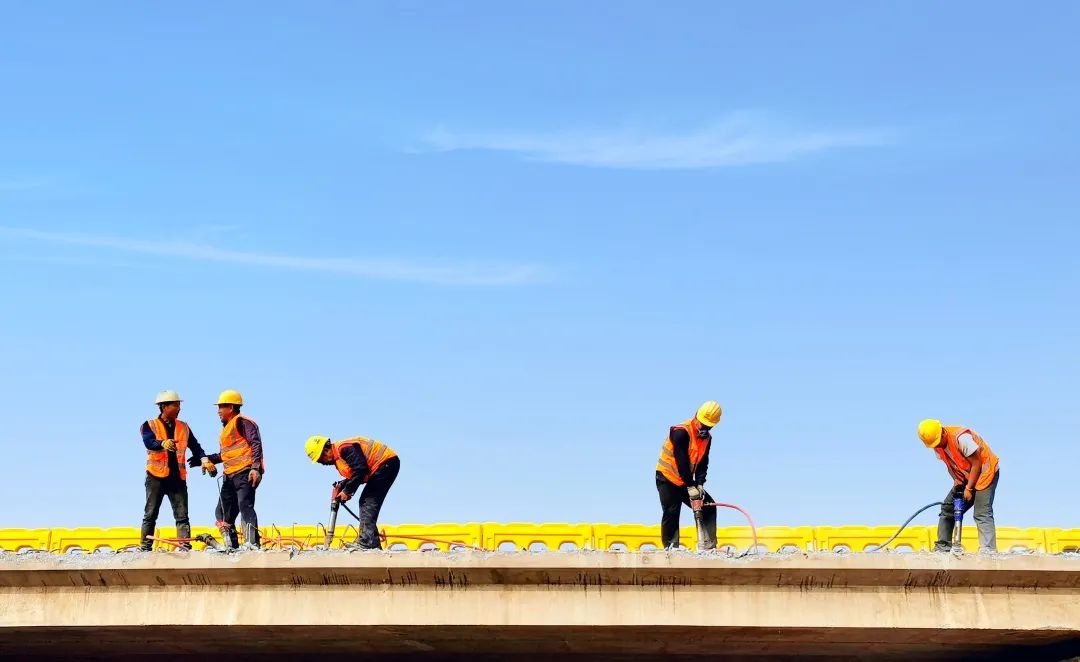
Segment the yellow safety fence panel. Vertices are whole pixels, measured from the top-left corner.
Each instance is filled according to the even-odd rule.
[[[594,538],[593,548],[600,550],[610,550],[614,549],[634,552],[656,550],[661,548],[660,525],[624,524],[597,524],[592,526]],[[685,532],[681,530],[679,536],[685,536]]]
[[[17,552],[27,550],[49,551],[51,529],[0,529],[0,549],[9,552]]]
[[[808,552],[814,549],[813,527],[807,527],[757,526],[758,550],[772,553],[795,552]],[[717,528],[717,547],[744,551],[753,547],[753,535],[750,526],[735,526],[729,527]]]
[[[505,551],[554,551],[578,549],[591,549],[594,543],[593,524],[572,524],[550,523],[546,524],[526,523],[509,523],[505,524],[486,523],[482,525],[483,535],[483,547],[488,550]]]
[[[116,551],[139,547],[140,543],[141,532],[139,528],[130,527],[116,528],[91,528],[64,528],[52,530],[50,540],[50,551],[63,554],[75,552]]]
[[[1080,553],[1080,529],[1056,529],[1045,529],[1048,548],[1048,552],[1055,554],[1066,553]]]
[[[864,552],[876,549],[896,533],[899,525],[894,526],[843,526],[835,527],[823,526],[813,528],[813,538],[816,550],[830,552]],[[888,549],[902,551],[930,551],[933,547],[933,536],[927,526],[908,526],[897,538],[888,545]],[[932,530],[936,535],[936,526]]]
[[[379,526],[387,549],[406,551],[481,549],[492,551],[556,551],[592,549],[636,552],[661,550],[660,526],[655,524],[514,523],[466,523],[406,524]],[[896,532],[897,526],[780,527],[768,526],[757,528],[759,551],[774,553],[781,552],[843,551],[862,552],[876,549]],[[141,531],[133,527],[105,528],[0,529],[0,551],[10,553],[33,550],[68,553],[138,549]],[[997,527],[998,551],[1005,553],[1080,553],[1080,529]],[[322,525],[298,525],[279,527],[271,525],[260,529],[264,549],[308,549],[324,546],[326,531]],[[931,551],[936,538],[936,526],[908,526],[888,547],[891,551]],[[749,526],[731,526],[717,529],[717,548],[743,552],[752,546],[753,536]],[[338,524],[331,547],[338,548],[357,541],[359,532],[355,524]],[[962,544],[967,552],[978,551],[978,529],[972,521],[964,525]],[[681,546],[696,549],[696,530],[692,524],[680,528]],[[193,527],[192,536],[207,533],[220,543],[220,532],[214,527]],[[155,538],[176,539],[176,527],[158,527]],[[178,545],[165,539],[154,542],[154,550],[171,551]],[[192,542],[194,550],[205,549],[203,543]]]
[[[453,523],[438,523],[434,524],[405,524],[380,527],[381,533],[385,535],[384,548],[392,550],[403,550],[420,551],[431,550],[450,551],[460,549],[481,549],[484,543],[483,526],[478,523],[457,524]]]

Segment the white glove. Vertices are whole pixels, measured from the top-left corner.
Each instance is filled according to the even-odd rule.
[[[702,499],[704,495],[704,491],[702,487],[693,485],[687,487],[688,495],[691,500],[697,500]]]

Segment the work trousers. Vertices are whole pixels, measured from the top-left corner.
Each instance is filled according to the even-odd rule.
[[[188,509],[188,492],[186,482],[178,477],[171,475],[165,478],[158,478],[147,473],[145,480],[145,489],[146,499],[141,530],[141,550],[148,551],[152,550],[153,542],[147,538],[153,535],[163,499],[168,496],[176,524],[178,538],[190,538],[191,533]],[[190,549],[190,543],[182,543],[181,548]]]
[[[973,501],[969,503],[965,502],[963,512],[965,513],[973,507],[974,511],[974,518],[978,531],[978,538],[980,551],[987,552],[997,552],[996,531],[993,510],[993,504],[1000,475],[999,470],[987,488],[975,492]],[[949,551],[955,526],[955,510],[953,500],[954,487],[948,493],[943,502],[939,517],[938,533],[935,551]]]
[[[665,478],[661,473],[656,472],[656,484],[662,509],[661,530],[662,543],[665,549],[677,548],[680,544],[680,536],[679,532],[681,509],[682,505],[691,506],[686,486],[677,486]],[[703,548],[706,550],[715,549],[716,545],[717,514],[715,507],[702,508],[702,521],[705,539]],[[715,500],[706,492],[704,496],[704,501],[709,504]]]
[[[357,541],[360,547],[367,549],[383,549],[377,526],[378,517],[389,490],[395,481],[400,469],[400,460],[397,456],[389,459],[384,463],[371,475],[360,494],[358,512],[360,523],[360,531]]]
[[[219,502],[214,511],[225,542],[226,547],[238,548],[238,541],[235,532],[235,526],[238,515],[242,518],[244,538],[246,543],[258,547],[260,543],[257,514],[255,510],[256,488],[249,480],[250,469],[245,469],[231,475],[224,476],[219,497]]]

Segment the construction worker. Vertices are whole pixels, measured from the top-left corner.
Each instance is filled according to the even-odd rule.
[[[964,503],[964,513],[974,506],[974,519],[977,526],[980,552],[997,552],[993,504],[999,479],[999,458],[976,432],[968,428],[957,426],[943,426],[939,420],[927,419],[918,424],[917,434],[927,448],[933,449],[946,466],[953,481],[953,485],[943,502],[939,517],[938,535],[934,551],[950,551],[955,519],[954,497],[962,495]]]
[[[384,501],[399,472],[400,462],[398,455],[390,448],[378,441],[363,437],[355,437],[333,442],[328,437],[312,436],[305,442],[305,451],[311,462],[326,465],[334,465],[343,477],[342,481],[334,483],[333,497],[343,503],[351,499],[361,484],[365,485],[359,500],[360,533],[357,542],[363,549],[381,549],[382,545],[377,526],[377,520]]]
[[[241,394],[234,390],[225,390],[220,395],[217,402],[219,418],[223,427],[220,437],[220,452],[207,457],[212,464],[223,464],[224,476],[216,509],[217,525],[222,534],[226,547],[237,548],[239,544],[235,528],[238,515],[242,518],[245,545],[254,548],[260,548],[260,538],[255,504],[256,490],[265,471],[263,448],[259,427],[255,421],[239,412],[244,402]]]
[[[181,549],[190,550],[191,531],[188,512],[187,465],[185,459],[188,449],[192,454],[190,466],[201,466],[215,476],[217,471],[207,458],[200,444],[186,423],[178,419],[182,400],[176,391],[166,390],[158,393],[155,402],[159,409],[159,416],[145,421],[141,426],[140,431],[147,455],[145,486],[146,499],[141,530],[141,550],[151,552],[153,541],[149,539],[154,533],[159,512],[164,496],[169,498],[176,524],[178,538],[184,540],[180,545]]]
[[[691,500],[703,500],[707,503],[713,502],[713,498],[703,488],[707,475],[712,437],[710,431],[720,420],[722,413],[720,405],[712,400],[701,405],[694,417],[670,428],[668,437],[662,447],[660,458],[656,467],[656,484],[662,508],[661,533],[664,549],[678,548],[679,544],[679,526],[681,505],[691,506]],[[704,549],[716,549],[716,511],[715,507],[703,508],[702,515],[704,530]]]

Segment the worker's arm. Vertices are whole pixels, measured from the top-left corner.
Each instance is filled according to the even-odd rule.
[[[202,459],[206,457],[204,450],[194,434],[189,427],[188,447],[191,452],[191,458],[188,460],[189,466],[193,467],[200,466]]]
[[[154,433],[147,422],[144,422],[140,429],[143,442],[146,449],[150,451],[159,451],[164,450],[160,440],[157,440]]]
[[[704,485],[707,476],[709,464],[709,460],[711,448],[711,440],[697,468],[694,476],[696,485]]]
[[[685,485],[688,486],[695,484],[691,469],[689,454],[690,438],[687,432],[680,428],[676,428],[671,434],[671,439],[676,466],[679,475]]]
[[[349,466],[353,472],[353,477],[343,482],[341,487],[341,491],[351,495],[355,494],[361,484],[363,484],[368,472],[368,467],[367,460],[359,445],[352,444],[344,446],[341,452],[341,457]]]
[[[970,467],[964,485],[964,496],[965,500],[971,500],[975,491],[975,487],[982,473],[983,465],[978,443],[968,435],[964,434],[957,440],[963,455],[967,458],[970,463]]]
[[[252,457],[253,461],[252,468],[261,474],[265,472],[263,462],[263,450],[260,431],[257,425],[249,419],[243,418],[238,423],[238,429],[240,433],[247,441],[251,449]]]

